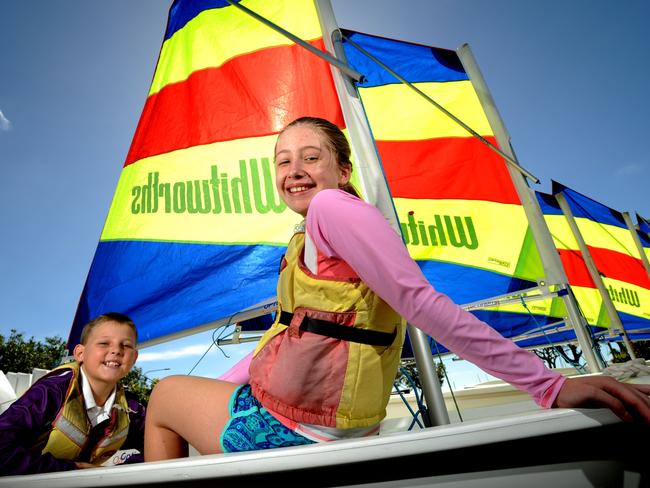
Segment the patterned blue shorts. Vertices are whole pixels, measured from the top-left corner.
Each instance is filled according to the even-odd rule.
[[[256,450],[311,444],[315,442],[287,428],[271,415],[252,395],[250,385],[241,385],[234,391],[229,403],[230,419],[226,425],[220,439],[223,452],[236,452]]]

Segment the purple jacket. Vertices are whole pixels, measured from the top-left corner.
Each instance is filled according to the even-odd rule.
[[[4,412],[0,416],[0,475],[17,475],[71,470],[76,469],[75,462],[56,458],[50,453],[43,454],[39,451],[31,451],[32,447],[40,436],[51,429],[52,423],[63,405],[72,375],[48,375],[35,383]],[[145,407],[127,394],[130,411],[129,434],[121,449],[137,449],[140,453],[144,453],[144,431]],[[106,424],[102,423],[91,429],[89,436],[89,445],[95,442],[101,437]],[[126,461],[129,463],[140,462],[144,459],[141,454],[132,456]],[[88,461],[83,456],[78,461]]]

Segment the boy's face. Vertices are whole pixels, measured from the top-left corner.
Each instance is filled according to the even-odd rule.
[[[136,340],[134,331],[127,325],[112,321],[105,321],[96,326],[89,335],[85,345],[79,344],[74,348],[74,357],[79,363],[83,363],[84,370],[91,384],[98,382],[108,384],[114,384],[129,373],[137,358]]]

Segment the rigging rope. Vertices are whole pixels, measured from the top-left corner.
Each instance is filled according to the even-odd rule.
[[[560,346],[554,345],[546,333],[543,327],[539,324],[534,315],[529,308],[523,299],[521,301],[522,305],[527,311],[536,325],[537,327],[548,342],[550,346],[554,348],[561,357],[569,364],[575,368],[578,372],[582,374],[586,373],[585,367],[577,362],[569,358],[565,351]]]

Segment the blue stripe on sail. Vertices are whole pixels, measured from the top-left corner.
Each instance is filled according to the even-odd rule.
[[[455,302],[461,304],[472,302],[494,296],[536,286],[536,283],[498,274],[491,271],[450,263],[426,260],[428,261],[417,261],[425,276],[436,290],[447,295]]]
[[[96,316],[111,311],[125,313],[134,320],[138,328],[140,342],[147,341],[226,317],[269,298],[275,296],[280,259],[286,248],[266,245],[237,245],[233,246],[198,244],[127,241],[99,242],[71,331],[68,344],[70,348],[77,344],[83,325]]]
[[[643,247],[650,247],[650,235],[641,231],[637,231],[637,235],[639,236],[639,239]]]
[[[627,335],[628,337],[631,341],[648,340],[650,339],[650,332],[636,333],[632,332],[632,333],[628,332]],[[622,336],[619,335],[607,339],[614,342],[618,342],[623,340]]]
[[[616,310],[624,327],[627,332],[631,332],[635,330],[644,329],[650,328],[650,320],[646,319],[642,317],[629,314]]]
[[[173,36],[173,34],[182,28],[191,20],[204,10],[228,7],[229,3],[225,0],[175,0],[170,9],[168,23],[164,39],[167,39]],[[238,3],[242,0],[234,0]]]
[[[567,331],[550,333],[540,336],[518,340],[514,341],[517,345],[524,348],[531,347],[540,347],[549,346],[557,344],[576,340],[576,336],[574,330],[565,330]]]
[[[473,302],[487,298],[485,290],[489,290],[490,296],[495,296],[536,286],[536,283],[498,274],[488,271],[456,264],[433,261],[417,261],[423,273],[436,290],[447,295],[455,302],[461,304]],[[470,312],[506,337],[513,338],[538,327],[557,321],[557,318],[528,313],[524,311],[520,313],[488,310],[477,310]],[[406,343],[403,357],[410,357],[411,351],[410,346]],[[448,351],[439,343],[438,347],[441,352]]]
[[[575,191],[559,183],[552,181],[552,189],[553,195],[562,191],[575,218],[586,218],[604,224],[616,226],[624,229],[628,229],[621,213]]]
[[[529,331],[537,329],[542,326],[558,321],[558,318],[535,314],[497,311],[487,310],[478,310],[472,312],[476,317],[485,322],[505,337],[512,338],[519,336]]]
[[[388,39],[351,31],[343,30],[344,35],[360,46],[411,83],[426,82],[442,82],[468,80],[468,76],[465,72],[458,56],[454,51]],[[358,86],[369,87],[399,83],[399,80],[362,53],[348,42],[343,42],[347,60],[350,66],[364,75],[367,79]]]
[[[636,215],[639,228],[641,231],[650,236],[650,222],[642,217],[637,213]]]
[[[537,191],[535,193],[542,212],[545,215],[564,215],[561,209],[558,205],[553,195],[548,194]]]

